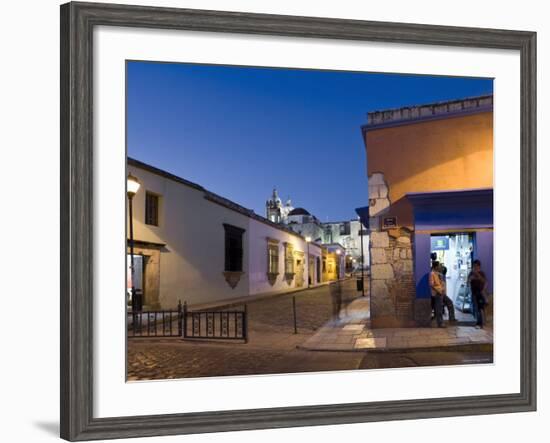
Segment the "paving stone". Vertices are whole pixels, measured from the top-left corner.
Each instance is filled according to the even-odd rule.
[[[334,341],[334,343],[341,344],[353,344],[355,340],[355,337],[353,336],[337,336]]]
[[[357,339],[355,342],[355,349],[377,349],[386,348],[386,338],[365,338],[363,339]]]
[[[360,325],[353,324],[351,325],[347,325],[343,327],[343,330],[348,331],[346,330],[355,331],[361,331],[364,329],[364,325],[360,324]]]

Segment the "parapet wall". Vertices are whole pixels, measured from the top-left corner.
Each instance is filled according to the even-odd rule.
[[[367,127],[371,125],[378,125],[388,123],[407,122],[413,120],[465,112],[469,112],[492,107],[493,103],[493,95],[484,96],[465,99],[443,102],[379,111],[369,112],[367,115]]]

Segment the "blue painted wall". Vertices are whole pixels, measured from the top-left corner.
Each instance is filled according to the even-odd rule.
[[[409,194],[407,196],[413,206],[414,216],[414,266],[417,298],[427,298],[431,296],[428,281],[430,269],[431,232],[436,233],[444,232],[451,233],[460,233],[462,229],[475,230],[474,235],[474,259],[479,259],[482,263],[482,268],[488,277],[489,290],[492,294],[493,288],[493,195],[492,188],[482,190],[468,190],[457,192],[444,192]]]
[[[481,266],[483,271],[486,275],[488,280],[488,289],[491,294],[493,291],[493,231],[479,231],[475,233],[474,244],[474,259],[479,259],[482,265]]]
[[[455,229],[466,228],[493,228],[493,190],[477,190],[475,191],[450,192],[434,193],[410,194],[406,195],[413,205],[415,230],[444,230],[450,227]]]

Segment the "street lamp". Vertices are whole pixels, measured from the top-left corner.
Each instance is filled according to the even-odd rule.
[[[132,311],[135,312],[141,309],[141,303],[138,304],[136,298],[134,282],[134,244],[133,221],[133,198],[136,194],[140,187],[140,183],[138,179],[130,174],[128,174],[127,181],[127,194],[129,202],[129,218],[130,240],[130,251],[131,259],[130,257],[131,277],[131,285],[132,307]]]
[[[309,289],[311,281],[310,268],[309,246],[309,244],[311,241],[312,240],[310,236],[306,236],[305,239],[307,247],[307,261],[308,279],[308,284],[307,286]]]
[[[130,174],[128,174],[127,181],[127,194],[129,199],[131,200],[138,191],[140,187],[140,183],[138,179],[134,176]]]
[[[341,253],[341,251],[340,249],[336,249],[336,251],[335,251],[338,257],[337,260],[337,267],[338,273],[337,278],[340,279],[341,261],[340,257]]]

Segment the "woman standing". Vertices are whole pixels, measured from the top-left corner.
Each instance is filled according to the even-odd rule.
[[[481,269],[481,262],[478,260],[473,260],[473,268],[468,277],[468,280],[472,296],[473,311],[476,319],[476,327],[483,328],[485,324],[485,310],[486,302],[484,294],[487,284],[487,279],[484,273]]]

